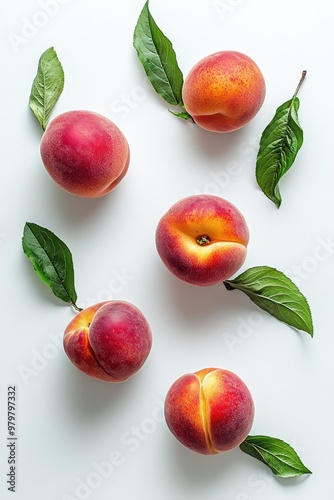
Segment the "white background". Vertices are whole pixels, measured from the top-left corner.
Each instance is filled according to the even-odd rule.
[[[0,237],[1,255],[1,283],[0,498],[14,498],[7,490],[7,385],[17,385],[17,477],[15,498],[22,500],[129,499],[166,500],[260,500],[333,498],[333,291],[334,247],[333,210],[333,3],[327,0],[269,2],[265,0],[151,0],[150,9],[157,23],[173,43],[184,76],[200,58],[223,49],[239,50],[251,56],[261,68],[267,84],[266,100],[256,118],[240,131],[226,135],[212,134],[172,116],[163,100],[150,87],[132,45],[133,30],[144,2],[140,0],[107,1],[101,0],[14,0],[2,8],[1,25],[2,96],[1,207]],[[218,194],[236,204],[248,222],[251,238],[244,270],[257,264],[276,267],[292,278],[309,301],[314,321],[315,337],[294,330],[259,310],[241,291],[227,292],[222,284],[208,288],[192,287],[174,278],[161,263],[155,248],[155,228],[160,218],[173,203],[186,196],[204,192]],[[75,313],[70,307],[60,302],[38,278],[20,246],[26,220],[47,227],[67,243],[73,255],[78,303],[81,307],[109,298],[127,300],[140,307],[151,325],[154,340],[150,355],[140,372],[124,384],[112,385],[91,379],[72,367],[61,346],[62,331]],[[168,431],[161,411],[167,389],[178,376],[210,366],[217,366],[234,371],[246,382],[255,400],[256,414],[251,434],[265,434],[283,439],[291,444],[314,474],[295,480],[276,479],[265,465],[238,450],[210,457],[198,455],[181,446]],[[130,143],[131,161],[127,176],[113,192],[98,200],[79,199],[61,190],[46,173],[39,156],[40,128],[27,103],[40,54],[53,45],[65,69],[65,88],[51,116],[72,109],[90,109],[110,117],[122,130]],[[281,181],[282,206],[279,210],[262,194],[255,181],[255,162],[260,135],[279,105],[291,98],[304,68],[309,72],[299,94],[301,104],[299,116],[304,132],[304,144],[292,168]]]

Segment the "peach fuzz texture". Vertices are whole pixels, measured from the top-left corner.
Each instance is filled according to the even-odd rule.
[[[246,257],[247,247],[249,240],[249,231],[245,219],[238,209],[229,201],[214,195],[194,195],[183,199],[173,205],[159,221],[156,231],[156,247],[161,260],[174,276],[190,284],[200,286],[208,286],[216,284],[230,278],[242,265]],[[202,235],[209,239],[208,244],[199,244],[198,240]]]
[[[42,137],[40,148],[41,158],[46,169],[55,182],[66,191],[79,197],[92,198],[100,197],[110,192],[124,177],[129,167],[130,155],[129,145],[123,133],[114,123],[104,116],[94,112],[82,110],[64,112],[54,118],[47,127]]]
[[[142,367],[150,352],[152,344],[152,334],[147,320],[137,307],[125,301],[106,301],[94,305],[78,313],[65,329],[63,341],[65,351],[69,359],[80,371],[93,378],[109,382],[123,382],[132,376]]]
[[[182,92],[185,108],[199,126],[209,131],[223,133],[234,131],[246,125],[259,111],[264,101],[266,92],[265,80],[257,64],[247,55],[234,51],[221,51],[208,56],[199,61],[190,71],[185,79]]]
[[[254,420],[254,403],[249,390],[245,384],[237,375],[230,371],[217,368],[207,368],[191,374],[185,374],[173,383],[168,392],[165,399],[165,417],[167,425],[174,437],[186,447],[200,454],[211,455],[232,450],[241,444],[249,434]]]

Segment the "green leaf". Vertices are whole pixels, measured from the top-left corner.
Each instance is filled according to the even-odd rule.
[[[163,33],[157,25],[150,13],[147,0],[138,19],[134,32],[133,44],[137,52],[138,57],[143,66],[147,76],[157,93],[169,104],[184,107],[182,98],[183,76],[177,62],[176,55],[171,42]]]
[[[298,117],[298,112],[300,104],[297,94],[306,74],[304,70],[302,76],[294,95],[291,100],[284,103],[277,109],[274,117],[262,133],[256,164],[256,179],[258,184],[266,196],[279,208],[282,201],[278,185],[281,178],[290,168],[293,164],[299,150],[303,143],[303,131],[300,125]]]
[[[169,112],[178,117],[185,120],[190,120],[194,121],[192,117],[189,113],[185,111],[183,112],[179,112],[171,110],[169,110]]]
[[[300,476],[304,474],[313,474],[310,470],[304,466],[294,449],[288,444],[282,440],[266,436],[259,436],[248,436],[239,446],[243,452],[259,460],[268,466],[276,476],[284,478],[290,478]]]
[[[64,86],[64,74],[62,66],[53,47],[51,47],[42,54],[39,60],[37,73],[33,82],[29,101],[29,105],[44,131],[48,123],[52,110],[63,90]]]
[[[237,289],[242,291],[258,306],[281,321],[293,327],[304,331],[308,333],[313,337],[313,326],[311,312],[307,300],[294,283],[286,276],[281,272],[273,268],[266,266],[257,266],[247,270],[236,278],[232,280],[225,280],[224,284],[227,290]]]
[[[71,253],[65,243],[49,230],[34,223],[27,222],[24,227],[24,231],[22,241],[23,250],[26,256],[30,259],[37,274],[45,284],[49,286],[54,294],[56,296],[63,301],[69,303],[78,310],[80,309],[76,306],[77,296],[74,285],[74,273],[72,257]]]

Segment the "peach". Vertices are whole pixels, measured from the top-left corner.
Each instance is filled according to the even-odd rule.
[[[123,178],[128,170],[130,155],[128,143],[124,135],[114,123],[104,116],[94,112],[81,110],[75,110],[60,114],[49,123],[42,137],[40,148],[41,158],[46,169],[55,182],[62,188],[68,192],[79,197],[94,198],[100,197],[110,192]]]
[[[161,218],[156,229],[156,245],[158,253],[162,261],[172,274],[181,280],[193,285],[202,286],[214,285],[231,277],[241,266],[245,260],[249,235],[249,231],[245,219],[238,209],[230,202],[216,195],[192,195],[181,200],[173,205]]]
[[[251,429],[254,417],[254,404],[250,391],[242,380],[231,371],[217,368],[208,368],[189,374],[185,374],[173,383],[168,392],[165,399],[165,417],[167,425],[174,437],[187,448],[202,454],[211,455],[232,450],[243,442]]]
[[[239,129],[247,124],[259,111],[263,103],[266,91],[265,80],[258,66],[251,58],[244,54],[236,51],[222,51],[210,55],[202,59],[191,69],[184,82],[182,93],[185,108],[199,126],[209,131],[224,133]]]
[[[109,382],[121,382],[126,380],[136,373],[142,366],[148,357],[152,343],[152,336],[149,324],[144,316],[136,306],[128,302],[112,300],[98,303],[79,312],[68,325],[65,330],[63,342],[65,351],[69,359],[80,371],[93,378]]]

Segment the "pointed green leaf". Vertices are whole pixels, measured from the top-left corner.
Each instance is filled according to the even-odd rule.
[[[34,223],[27,222],[25,225],[22,241],[23,250],[26,256],[30,259],[37,274],[45,284],[49,286],[54,294],[56,296],[63,301],[69,303],[77,309],[76,303],[77,297],[74,285],[74,273],[72,257],[71,253],[65,243],[49,230]]]
[[[189,120],[189,119],[193,121],[193,119],[191,115],[187,112],[186,111],[182,112],[172,111],[174,110],[169,110],[172,114],[180,118],[185,120]]]
[[[138,57],[143,66],[147,76],[157,93],[169,104],[183,106],[182,94],[183,80],[183,76],[177,62],[176,55],[171,42],[162,32],[155,22],[149,10],[148,0],[144,6],[138,19],[134,32],[133,44],[137,52]]]
[[[258,184],[266,196],[277,205],[278,209],[281,204],[281,197],[278,184],[283,175],[290,169],[296,158],[297,154],[303,143],[303,131],[300,125],[298,117],[298,112],[300,104],[297,94],[302,82],[305,79],[306,71],[304,71],[298,86],[292,99],[279,106],[274,117],[262,133],[256,164],[256,179]]]
[[[224,281],[225,288],[229,290],[237,289],[243,292],[258,306],[281,321],[293,327],[306,332],[313,336],[313,326],[311,312],[307,300],[294,283],[286,276],[282,272],[267,266],[258,266],[249,269],[234,279]]]
[[[267,465],[275,475],[284,478],[288,478],[300,476],[304,474],[313,474],[310,470],[304,466],[296,452],[290,445],[279,439],[266,436],[248,436],[241,444],[239,447],[245,453],[257,459]]]
[[[30,107],[42,127],[43,131],[46,129],[52,110],[63,90],[64,86],[64,74],[62,66],[53,47],[51,47],[42,54],[39,60],[37,74],[33,82],[29,102]]]

